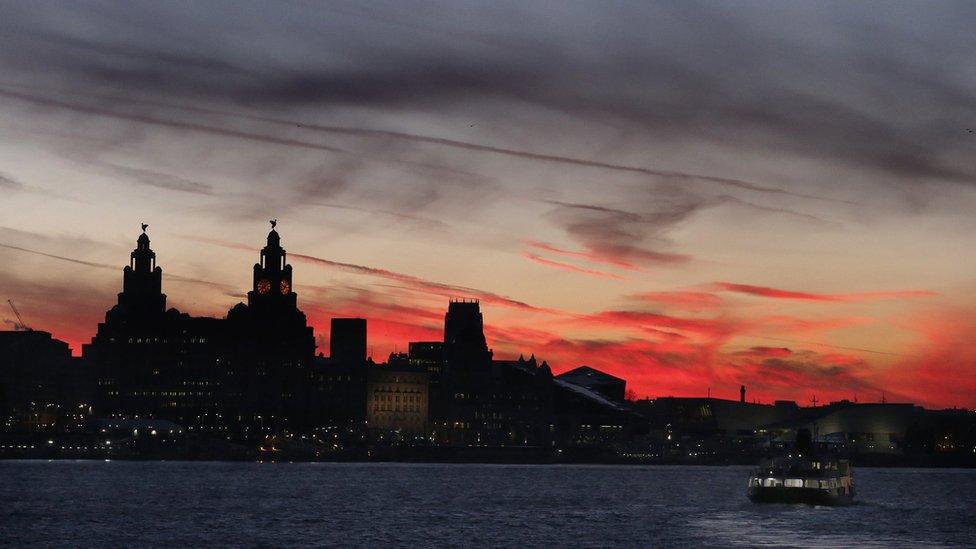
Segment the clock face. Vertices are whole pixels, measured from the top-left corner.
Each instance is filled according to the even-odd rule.
[[[288,281],[283,279],[280,281],[279,288],[281,293],[284,294],[288,294],[290,291],[290,285]]]
[[[262,279],[257,282],[256,289],[261,294],[267,294],[271,288],[271,284],[269,280],[265,279]]]

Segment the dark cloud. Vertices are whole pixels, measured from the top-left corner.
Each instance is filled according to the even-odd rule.
[[[205,195],[214,195],[214,190],[211,185],[187,179],[171,174],[159,171],[125,166],[109,163],[101,163],[97,165],[125,178],[126,180],[140,184],[168,190]]]
[[[350,205],[318,202],[309,202],[308,204],[325,208],[355,212],[366,213],[372,215],[389,217],[394,219],[408,221],[430,229],[443,230],[450,228],[448,224],[442,221],[436,219],[387,210],[365,208]]]
[[[24,184],[4,174],[0,173],[0,188],[11,190],[20,190],[24,188]]]
[[[183,100],[228,103],[261,109],[334,108],[459,111],[486,116],[523,106],[632,127],[676,141],[704,141],[839,163],[910,179],[976,183],[976,168],[967,159],[973,144],[964,142],[966,121],[976,116],[976,99],[965,76],[940,69],[965,59],[976,43],[967,23],[974,15],[972,5],[951,3],[880,10],[865,4],[782,5],[770,10],[764,3],[743,2],[732,8],[711,3],[582,5],[557,11],[515,4],[429,6],[416,2],[391,3],[366,9],[328,7],[311,4],[266,5],[213,2],[198,6],[137,3],[97,8],[21,4],[7,9],[0,58],[16,77],[42,76],[69,89],[80,86]],[[439,144],[566,163],[568,157],[446,140]],[[580,164],[678,179],[687,173],[622,166],[606,160],[579,160]],[[689,176],[760,191],[770,188],[735,178]],[[323,125],[318,130],[342,131]]]
[[[691,259],[687,255],[648,248],[649,244],[665,244],[667,231],[707,205],[708,201],[676,189],[670,200],[662,199],[646,200],[645,209],[639,212],[600,205],[554,201],[547,202],[558,207],[547,215],[552,219],[587,250],[586,255],[590,260],[628,269],[641,264],[682,263]],[[568,255],[579,255],[573,252],[564,252]]]
[[[187,121],[165,119],[142,113],[129,113],[117,111],[106,108],[71,102],[15,91],[0,89],[0,96],[46,107],[139,123],[165,127],[173,129],[205,133],[266,144],[279,145],[319,151],[338,153],[345,152],[338,148],[318,143],[214,126]]]

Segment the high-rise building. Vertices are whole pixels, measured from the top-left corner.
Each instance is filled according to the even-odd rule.
[[[143,228],[129,262],[123,270],[123,290],[118,295],[118,302],[106,314],[91,342],[83,346],[84,361],[92,366],[95,373],[95,410],[98,415],[123,419],[144,418],[165,418],[189,426],[200,427],[213,418],[220,406],[221,373],[216,344],[222,337],[222,321],[208,318],[194,318],[175,309],[166,310],[166,295],[162,293],[162,268],[156,264],[156,255],[150,246],[150,239]]]
[[[84,380],[80,374],[82,369],[77,360],[72,359],[68,344],[52,337],[50,333],[36,330],[20,330],[16,331],[0,331],[0,432],[19,432],[52,431],[56,428],[59,418],[77,408],[86,399],[78,400]]]
[[[228,339],[224,367],[228,374],[228,413],[237,417],[239,421],[264,430],[294,430],[308,421],[311,413],[307,406],[309,377],[315,350],[314,335],[305,315],[297,306],[297,296],[292,287],[292,267],[286,261],[286,253],[274,223],[260,254],[260,261],[253,266],[252,290],[247,293],[248,304],[240,303],[230,310],[227,317]]]
[[[333,318],[331,322],[330,341],[330,359],[347,363],[365,363],[367,356],[367,320],[362,318]]]
[[[446,359],[451,367],[483,368],[489,365],[492,356],[487,344],[484,334],[483,318],[478,300],[452,300],[445,316],[444,341]]]

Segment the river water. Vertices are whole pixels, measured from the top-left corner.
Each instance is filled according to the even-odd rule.
[[[976,470],[856,469],[859,504],[843,508],[751,504],[745,496],[747,467],[514,465],[141,462],[57,461],[0,461],[0,541],[10,545],[89,546],[345,546],[694,547],[764,546],[773,547],[905,547],[976,546]]]

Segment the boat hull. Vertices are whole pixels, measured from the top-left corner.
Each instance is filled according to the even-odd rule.
[[[853,494],[842,494],[832,493],[827,490],[813,488],[761,487],[750,487],[748,494],[749,499],[757,503],[776,503],[799,504],[830,506],[844,506],[853,504]]]

